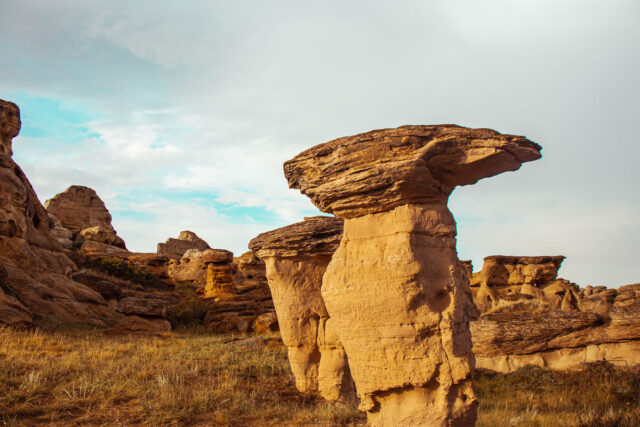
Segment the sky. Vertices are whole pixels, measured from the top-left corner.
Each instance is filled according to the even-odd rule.
[[[24,128],[14,142],[14,158],[25,171],[42,202],[74,184],[94,187],[112,214],[114,226],[133,251],[154,252],[157,244],[188,228],[204,238],[211,246],[244,253],[249,240],[257,234],[320,214],[306,197],[288,187],[281,164],[311,146],[343,136],[400,125],[452,123],[525,136],[543,146],[543,158],[520,169],[456,189],[448,203],[458,223],[458,251],[461,259],[472,259],[477,271],[486,255],[566,255],[559,275],[581,285],[617,286],[640,282],[640,23],[640,3],[636,0],[541,0],[263,1],[150,1],[0,0],[0,98],[19,104]]]

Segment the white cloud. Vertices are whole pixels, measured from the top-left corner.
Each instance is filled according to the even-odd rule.
[[[519,170],[455,192],[451,209],[460,220],[460,253],[477,261],[488,253],[562,253],[568,257],[561,274],[580,283],[618,284],[635,280],[638,226],[638,155],[640,76],[640,27],[636,24],[640,3],[632,0],[594,1],[426,1],[388,2],[205,1],[162,3],[146,1],[61,2],[4,0],[0,6],[0,37],[9,41],[0,52],[0,92],[22,91],[56,99],[69,99],[88,106],[100,117],[86,125],[98,135],[71,149],[60,140],[60,149],[42,146],[34,139],[24,138],[15,151],[40,196],[49,197],[72,183],[93,186],[112,209],[131,209],[130,200],[146,190],[151,201],[158,193],[200,191],[215,195],[218,203],[266,210],[277,215],[277,226],[292,222],[313,209],[308,199],[286,186],[281,163],[310,146],[338,137],[377,128],[407,124],[453,123],[527,135],[544,146],[544,158]],[[236,226],[219,212],[192,201],[162,201],[158,208],[166,211],[143,228],[133,218],[115,226],[133,248],[149,249],[172,233],[171,228],[209,229],[215,246],[218,232],[229,247],[242,247],[259,225]],[[157,209],[141,203],[136,209]]]

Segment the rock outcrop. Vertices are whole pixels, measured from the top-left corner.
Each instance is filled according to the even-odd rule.
[[[469,322],[478,316],[468,285],[468,275],[456,252],[456,224],[447,207],[447,199],[455,186],[472,184],[483,178],[518,169],[522,163],[540,158],[540,146],[522,137],[502,134],[488,129],[470,129],[453,125],[411,126],[375,131],[335,140],[309,149],[283,165],[290,187],[300,189],[321,210],[345,219],[343,237],[323,277],[322,294],[329,314],[346,352],[363,410],[367,410],[369,423],[373,425],[471,425],[475,422],[477,402],[472,389],[471,374],[474,368]]]
[[[533,296],[540,293],[541,285],[545,285],[555,280],[565,256],[557,256],[518,257],[513,256],[489,256],[484,259],[484,266],[480,272],[473,274],[468,270],[475,303],[482,312],[496,305],[502,300],[512,300],[522,292]]]
[[[338,337],[321,295],[322,278],[329,262],[341,239],[343,221],[334,217],[318,216],[306,219],[302,222],[261,234],[249,242],[249,247],[265,262],[268,281],[278,318],[282,339],[288,350],[289,359],[298,389],[303,392],[317,392],[325,398],[331,400],[353,400],[354,390],[346,355]]]
[[[133,315],[125,317],[119,321],[112,327],[106,331],[107,334],[114,335],[128,335],[132,334],[147,335],[164,335],[171,332],[171,325],[167,320],[159,319],[146,319]]]
[[[640,285],[631,285],[613,289],[589,286],[582,288],[567,280],[556,278],[564,256],[517,257],[513,256],[488,256],[485,260],[482,270],[471,275],[472,294],[483,315],[471,327],[478,368],[504,372],[510,372],[526,365],[533,365],[555,369],[579,368],[585,362],[606,361],[617,364],[629,365],[640,362],[640,321],[636,318],[640,309]]]
[[[94,241],[121,248],[126,249],[125,241],[118,236],[112,225],[112,218],[104,203],[93,189],[84,186],[74,185],[45,202],[45,206],[55,225],[54,233],[62,245],[68,246],[65,240],[74,240],[79,242],[88,241]]]
[[[187,251],[193,249],[199,251],[203,251],[210,248],[207,242],[200,238],[193,232],[186,230],[185,231],[181,231],[178,238],[170,238],[164,243],[158,243],[157,248],[157,254],[166,256],[175,260],[180,260]]]
[[[236,266],[235,281],[245,283],[267,283],[265,263],[256,256],[255,252],[249,251],[244,253],[239,257],[234,257],[234,263]]]
[[[247,252],[240,257],[234,258],[231,266],[234,272],[233,276],[234,286],[231,293],[222,293],[212,297],[204,297],[211,306],[206,315],[204,322],[205,327],[211,331],[220,333],[229,332],[237,332],[244,333],[255,332],[261,334],[274,332],[279,330],[279,325],[275,316],[274,305],[267,281],[265,264],[251,252]],[[229,276],[224,275],[228,287]],[[212,287],[221,287],[212,283]]]
[[[76,264],[67,256],[51,231],[52,224],[47,212],[40,202],[21,168],[12,159],[12,138],[18,135],[21,126],[19,110],[15,104],[0,100],[0,292],[0,323],[15,325],[28,325],[36,317],[49,317],[70,322],[87,322],[100,325],[113,316],[114,312],[99,293],[82,284],[72,280],[70,276],[77,268]]]

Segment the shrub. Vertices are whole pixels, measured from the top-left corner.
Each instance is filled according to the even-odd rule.
[[[147,288],[166,289],[167,287],[158,277],[138,267],[126,260],[114,256],[109,258],[97,258],[89,259],[85,262],[87,267],[104,273],[114,277],[135,283]]]

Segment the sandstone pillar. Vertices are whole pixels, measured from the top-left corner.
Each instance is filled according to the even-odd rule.
[[[308,218],[303,222],[262,234],[251,241],[249,246],[266,264],[267,277],[277,315],[283,341],[288,348],[288,353],[297,388],[301,391],[317,392],[327,400],[351,400],[354,396],[353,384],[344,350],[325,307],[320,290],[324,273],[333,253],[339,244],[342,233],[342,221],[336,217],[320,217]]]
[[[478,315],[471,297],[466,269],[456,254],[456,224],[447,207],[448,197],[455,186],[472,184],[483,178],[519,168],[522,163],[540,158],[540,147],[523,137],[503,135],[489,129],[468,129],[453,125],[411,126],[375,131],[339,139],[311,148],[285,163],[284,168],[290,187],[300,189],[319,209],[345,219],[343,238],[324,275],[321,294],[346,352],[363,410],[367,411],[370,425],[466,426],[475,424],[477,403],[472,389],[471,376],[474,367],[469,324]]]
[[[229,251],[221,249],[207,249],[202,252],[202,260],[206,269],[206,282],[204,292],[205,297],[216,297],[225,294],[235,294],[236,289],[233,278],[234,271],[233,260],[233,253]]]

